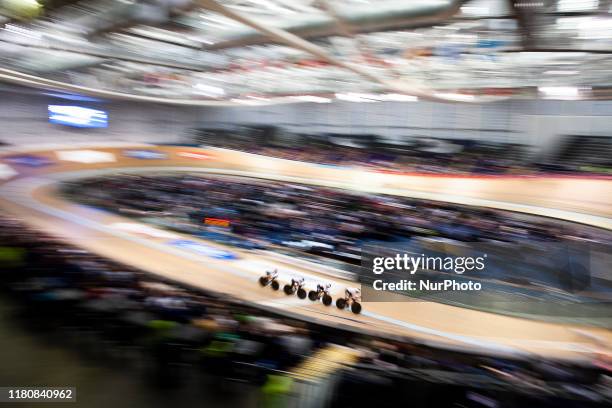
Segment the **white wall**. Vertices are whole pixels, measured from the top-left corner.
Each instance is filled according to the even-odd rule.
[[[103,141],[113,141],[168,143],[187,142],[187,129],[198,127],[232,126],[239,124],[276,125],[292,131],[307,133],[322,132],[356,134],[371,133],[394,139],[403,139],[416,137],[475,138],[492,141],[529,144],[543,151],[553,151],[559,136],[566,134],[578,134],[612,136],[612,101],[511,101],[480,105],[415,102],[359,103],[337,102],[326,104],[307,103],[261,107],[213,108],[194,108],[131,102],[84,102],[65,100],[38,94],[32,90],[11,91],[0,88],[0,141],[16,144]],[[109,114],[109,127],[105,129],[81,129],[49,124],[47,120],[47,108],[49,104],[79,105],[106,110]]]
[[[203,112],[201,126],[228,126],[236,124],[278,125],[295,132],[373,133],[392,139],[417,137],[472,138],[491,141],[528,144],[544,151],[554,149],[555,143],[562,135],[575,134],[612,136],[612,101],[530,101],[516,100],[481,105],[459,104],[447,104],[427,102],[381,103],[358,103],[336,102],[329,104],[296,104],[261,107],[211,108]]]
[[[211,125],[235,123],[279,125],[291,131],[308,133],[313,132],[326,132],[356,134],[370,133],[393,138],[424,136],[459,138],[471,137],[482,133],[492,140],[504,141],[511,137],[512,127],[510,123],[512,118],[507,110],[489,105],[441,105],[423,102],[391,103],[357,103],[336,102],[329,104],[297,104],[260,107],[209,109],[204,112],[203,123]]]
[[[201,112],[197,109],[153,104],[144,104],[125,102],[87,102],[62,99],[30,93],[18,93],[0,90],[0,141],[16,145],[46,143],[102,141],[114,142],[118,141],[135,142],[176,143],[186,140],[186,130],[194,127]],[[48,123],[48,104],[83,106],[108,111],[109,128],[99,129],[81,129]]]

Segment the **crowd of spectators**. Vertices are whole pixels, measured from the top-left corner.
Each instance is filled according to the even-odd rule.
[[[408,173],[474,175],[519,175],[523,176],[540,175],[589,175],[608,176],[612,170],[609,154],[611,142],[610,138],[598,137],[596,143],[587,138],[579,139],[569,137],[557,148],[558,154],[538,155],[533,147],[519,144],[486,142],[477,140],[454,140],[422,137],[402,144],[393,145],[375,136],[368,136],[379,141],[362,144],[355,142],[359,137],[351,138],[347,136],[345,142],[334,143],[327,140],[310,139],[311,135],[303,136],[305,139],[288,143],[264,142],[237,136],[227,132],[220,135],[196,138],[197,142],[212,146],[239,150],[274,157],[337,166],[346,166],[366,168],[376,170]]]
[[[0,265],[2,296],[9,296],[26,310],[25,316],[36,321],[35,328],[72,333],[81,341],[83,337],[93,338],[95,349],[109,349],[121,359],[124,370],[130,366],[125,350],[136,351],[146,361],[155,382],[169,386],[184,381],[185,376],[198,370],[205,371],[221,382],[235,382],[261,385],[263,390],[271,390],[270,381],[279,376],[291,376],[286,372],[322,347],[333,343],[362,350],[359,362],[340,371],[333,395],[334,405],[366,406],[374,395],[393,394],[382,406],[411,401],[413,406],[449,407],[466,400],[489,400],[505,406],[551,406],[604,406],[610,402],[610,381],[607,369],[596,365],[576,365],[558,362],[481,356],[477,354],[438,349],[404,340],[375,338],[282,317],[229,299],[176,284],[107,260],[27,226],[19,220],[5,217],[0,219]]]
[[[18,220],[3,217],[0,221],[0,267],[2,287],[22,301],[35,317],[47,327],[64,326],[81,328],[84,332],[92,329],[99,330],[117,347],[134,343],[146,348],[164,368],[157,372],[161,375],[174,362],[180,361],[182,348],[195,347],[207,367],[219,371],[218,375],[228,375],[239,367],[229,365],[232,358],[237,363],[260,363],[270,370],[283,370],[289,368],[302,358],[312,353],[323,341],[298,322],[271,317],[235,302],[168,282],[129,267],[112,262],[26,226]],[[224,363],[215,365],[217,357],[224,357]]]
[[[397,152],[346,146],[334,145],[330,146],[320,145],[293,147],[270,146],[255,144],[233,143],[225,141],[214,146],[229,148],[274,157],[335,166],[360,167],[374,170],[393,171],[405,173],[442,174],[455,174],[524,175],[537,174],[541,169],[528,164],[524,155],[508,153],[521,149],[515,146],[497,147],[474,151],[456,152],[451,154],[407,149]]]
[[[204,228],[206,218],[228,220],[227,231],[260,243],[286,246],[309,251],[328,253],[358,254],[364,243],[406,241],[418,236],[466,242],[558,242],[569,241],[611,243],[611,235],[605,231],[578,225],[497,210],[472,207],[386,195],[361,193],[297,184],[236,178],[189,175],[161,175],[155,176],[121,175],[85,180],[64,188],[76,200],[120,212],[170,218]]]
[[[508,157],[500,157],[494,154],[488,155],[469,153],[449,155],[445,154],[406,152],[401,154],[379,153],[371,153],[364,149],[345,147],[335,147],[331,149],[302,149],[280,148],[268,148],[256,149],[252,152],[276,157],[318,163],[346,166],[362,167],[377,170],[425,174],[462,174],[517,175],[528,175],[537,173],[537,169],[529,166],[521,161]]]

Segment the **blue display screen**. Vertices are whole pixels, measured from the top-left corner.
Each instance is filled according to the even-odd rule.
[[[104,128],[108,126],[108,117],[107,112],[78,106],[52,105],[48,105],[49,121],[51,123],[83,128]]]

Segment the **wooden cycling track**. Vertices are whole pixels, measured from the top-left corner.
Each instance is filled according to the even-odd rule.
[[[267,268],[278,267],[283,281],[294,275],[304,275],[309,286],[320,280],[333,283],[332,292],[336,295],[355,283],[331,276],[314,264],[299,262],[262,251],[255,252],[229,248],[173,232],[169,235],[124,229],[125,224],[133,226],[134,221],[116,215],[68,202],[56,194],[56,184],[62,180],[109,172],[199,171],[323,185],[498,208],[560,218],[612,229],[612,180],[605,178],[555,177],[479,177],[381,173],[362,169],[320,165],[265,157],[231,150],[173,146],[127,145],[118,146],[100,144],[86,147],[61,147],[5,152],[0,159],[17,173],[0,181],[0,207],[36,227],[68,240],[88,250],[175,281],[240,298],[266,308],[280,308],[298,317],[361,331],[409,337],[421,341],[465,349],[486,350],[491,353],[513,353],[554,358],[588,360],[603,353],[608,354],[612,343],[612,331],[600,328],[551,323],[506,316],[431,302],[390,302],[364,303],[363,313],[359,315],[284,295],[257,285],[256,280]],[[206,246],[231,251],[238,259],[222,260],[169,245],[169,237],[194,241]],[[58,151],[84,151],[89,151],[91,157],[77,161],[59,160]],[[154,155],[147,159],[126,157],[130,150],[162,152],[164,157]],[[24,157],[35,160],[25,164],[16,159]]]

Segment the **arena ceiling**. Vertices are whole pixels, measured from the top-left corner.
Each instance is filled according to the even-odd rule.
[[[465,102],[479,102],[510,98],[542,98],[565,99],[607,98],[612,96],[612,2],[608,0],[195,0],[54,0],[44,3],[40,15],[34,19],[26,6],[35,0],[0,0],[0,65],[0,79],[25,85],[110,97],[208,105],[250,105],[306,101],[327,102],[336,99],[358,102],[429,99]]]

